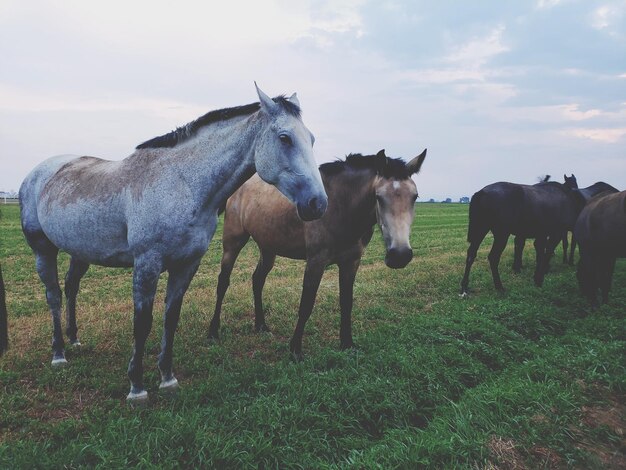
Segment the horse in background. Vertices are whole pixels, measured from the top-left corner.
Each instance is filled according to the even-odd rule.
[[[590,200],[581,212],[574,229],[574,237],[579,242],[580,258],[577,271],[577,276],[580,288],[593,307],[597,306],[597,294],[600,290],[602,303],[607,303],[612,281],[616,258],[626,258],[626,191],[616,193],[609,190],[594,197]]]
[[[6,352],[8,348],[8,319],[6,303],[5,285],[3,279],[1,265],[0,268],[0,356],[2,356],[4,352]]]
[[[498,268],[501,255],[511,234],[524,239],[534,237],[537,261],[534,276],[535,286],[541,286],[549,265],[550,255],[563,236],[564,231],[573,226],[584,203],[581,196],[576,194],[568,185],[555,182],[540,183],[535,185],[527,185],[504,182],[498,182],[485,187],[472,196],[469,211],[468,240],[470,244],[467,252],[465,272],[461,284],[461,296],[467,296],[469,291],[469,274],[480,244],[489,231],[493,232],[494,240],[488,257],[495,288],[499,291],[504,291]]]
[[[521,273],[522,261],[523,250],[525,246],[526,238],[521,236],[516,236],[514,239],[514,258],[512,270],[516,273]],[[577,179],[573,174],[569,177],[564,174],[564,185],[569,188],[575,190],[578,188]],[[573,225],[571,228],[565,231],[562,240],[563,250],[566,254],[568,245],[568,237],[567,235],[568,231],[573,229]],[[551,175],[546,175],[540,182],[535,185],[536,186],[549,182]],[[567,256],[564,253],[564,264]],[[549,256],[554,255],[551,252]]]
[[[262,304],[262,292],[266,278],[274,264],[276,256],[306,260],[306,266],[296,328],[290,343],[290,352],[299,360],[302,356],[302,341],[305,325],[312,312],[317,292],[325,267],[338,264],[341,318],[340,325],[340,348],[344,349],[353,347],[351,316],[353,304],[353,286],[362,255],[372,236],[376,222],[381,229],[386,249],[385,264],[391,268],[402,268],[410,262],[413,255],[409,240],[410,230],[414,216],[414,204],[417,197],[417,188],[411,177],[419,172],[426,155],[426,150],[406,164],[402,160],[388,158],[382,149],[377,155],[366,156],[351,154],[345,160],[323,164],[319,168],[328,197],[328,210],[320,219],[306,224],[296,217],[292,208],[280,193],[257,177],[251,178],[228,200],[224,219],[223,238],[223,254],[217,290],[215,311],[209,328],[209,338],[219,338],[220,319],[223,299],[230,282],[230,276],[239,253],[252,236],[260,249],[260,258],[252,278],[254,298],[256,331],[268,331]]]
[[[145,402],[148,396],[143,379],[143,359],[145,344],[152,325],[153,302],[160,274],[168,270],[164,328],[158,364],[161,374],[161,389],[174,391],[179,385],[172,371],[174,335],[178,324],[183,297],[215,232],[219,210],[234,191],[256,172],[265,181],[275,186],[297,210],[297,215],[305,221],[320,218],[327,206],[327,198],[313,154],[314,137],[302,122],[300,105],[296,96],[270,98],[257,87],[259,102],[210,112],[183,127],[139,145],[133,154],[120,161],[109,161],[93,157],[59,156],[44,161],[27,176],[20,188],[21,218],[24,235],[35,254],[37,271],[46,288],[46,295],[53,322],[53,366],[66,363],[61,322],[62,296],[58,281],[57,256],[59,249],[69,253],[71,260],[65,283],[67,302],[67,334],[72,344],[78,344],[75,309],[80,280],[91,264],[115,267],[133,267],[134,347],[128,370],[131,387],[127,399],[132,402]]]

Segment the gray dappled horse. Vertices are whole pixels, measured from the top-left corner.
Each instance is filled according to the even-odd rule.
[[[535,238],[536,266],[534,276],[535,285],[541,286],[549,264],[550,255],[567,230],[574,226],[577,217],[584,204],[581,197],[565,184],[554,182],[547,182],[534,185],[527,185],[504,182],[500,182],[486,186],[472,196],[469,210],[468,241],[470,245],[467,252],[465,272],[461,284],[461,296],[467,296],[469,287],[469,274],[480,244],[488,232],[492,232],[494,239],[492,247],[488,257],[495,288],[499,291],[505,291],[501,281],[498,268],[501,255],[511,234],[523,239]]]
[[[257,88],[260,103],[213,111],[178,129],[139,145],[133,154],[121,161],[108,161],[92,157],[60,156],[44,161],[27,176],[20,189],[22,227],[27,240],[35,254],[38,273],[44,284],[53,322],[53,364],[66,363],[61,325],[61,299],[57,270],[57,252],[62,249],[71,255],[71,261],[65,284],[67,303],[67,334],[71,343],[78,344],[75,314],[75,304],[80,280],[90,264],[116,267],[133,267],[134,347],[128,370],[131,387],[127,398],[132,401],[146,401],[147,395],[143,380],[143,363],[144,346],[152,324],[153,301],[160,274],[167,270],[169,274],[167,287],[162,348],[158,361],[162,379],[160,389],[176,389],[178,384],[172,372],[173,343],[183,297],[214,234],[220,209],[230,195],[256,171],[265,181],[276,186],[296,207],[302,220],[318,219],[326,209],[327,199],[312,150],[314,138],[300,118],[300,106],[296,96],[271,98]]]
[[[615,266],[616,258],[626,258],[626,191],[616,193],[610,190],[599,194],[590,200],[581,212],[576,222],[574,230],[574,237],[579,242],[580,258],[577,271],[577,277],[581,291],[588,299],[593,307],[597,306],[597,294],[599,289],[603,303],[607,303]]]
[[[305,325],[312,311],[319,285],[326,266],[336,264],[339,268],[339,281],[341,320],[340,325],[340,345],[342,349],[352,347],[351,316],[353,301],[353,285],[362,255],[373,234],[373,228],[378,221],[386,248],[385,264],[392,268],[402,268],[409,263],[413,255],[409,240],[417,191],[411,175],[418,173],[426,155],[426,150],[406,164],[402,160],[387,158],[383,149],[375,156],[350,155],[344,160],[320,165],[320,171],[329,200],[328,210],[319,220],[305,224],[296,217],[293,209],[279,192],[256,176],[246,182],[227,202],[223,233],[223,254],[218,284],[215,312],[210,326],[209,337],[218,339],[222,303],[237,256],[251,237],[256,241],[261,255],[253,277],[253,286],[255,309],[255,330],[268,331],[262,304],[262,288],[277,256],[306,260],[306,266],[296,328],[290,344],[291,353],[298,359],[302,356],[302,339]]]

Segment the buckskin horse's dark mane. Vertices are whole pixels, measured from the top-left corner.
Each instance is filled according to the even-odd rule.
[[[347,169],[370,169],[375,171],[385,178],[395,178],[400,180],[410,178],[409,172],[404,161],[400,159],[387,157],[384,161],[376,155],[365,156],[361,154],[350,154],[343,160],[338,160],[320,165],[319,170],[326,176],[334,176],[342,172]]]
[[[161,136],[156,137],[144,142],[136,147],[136,149],[159,148],[170,148],[186,141],[195,136],[200,129],[213,123],[230,119],[241,116],[251,115],[260,109],[260,103],[257,102],[246,105],[228,108],[211,111],[191,122]],[[273,101],[280,105],[284,111],[300,119],[301,111],[297,105],[290,101],[283,95],[273,98]]]

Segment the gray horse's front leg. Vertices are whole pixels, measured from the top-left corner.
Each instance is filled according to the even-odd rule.
[[[180,312],[184,295],[188,289],[189,285],[199,266],[200,262],[200,258],[193,261],[187,266],[180,268],[169,270],[169,274],[166,297],[166,306],[164,316],[164,330],[161,345],[162,349],[160,354],[158,364],[162,379],[159,389],[167,391],[172,391],[178,389],[178,381],[174,376],[172,370],[174,337],[180,316]]]
[[[134,324],[134,343],[133,352],[128,369],[128,376],[132,386],[126,400],[130,402],[140,403],[147,401],[148,395],[143,382],[143,359],[145,343],[151,329],[153,304],[158,281],[161,271],[161,263],[157,257],[151,258],[147,256],[135,260],[133,276]]]

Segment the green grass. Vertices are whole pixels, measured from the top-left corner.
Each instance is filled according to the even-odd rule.
[[[258,251],[252,242],[240,254],[223,307],[221,342],[212,345],[206,338],[214,303],[221,248],[220,227],[185,300],[175,346],[175,372],[182,386],[176,398],[159,395],[156,360],[159,350],[164,281],[160,283],[153,330],[147,345],[146,378],[151,399],[146,409],[133,409],[124,402],[129,385],[125,373],[132,346],[131,270],[92,267],[83,280],[79,297],[79,335],[84,347],[67,350],[69,366],[58,371],[50,368],[50,321],[43,290],[35,273],[33,257],[21,234],[18,207],[2,206],[0,258],[7,288],[11,349],[0,361],[0,468],[153,468],[221,467],[238,468],[533,468],[620,468],[625,464],[626,330],[626,262],[618,260],[610,304],[591,312],[577,290],[574,268],[560,264],[559,250],[542,290],[533,286],[534,250],[530,240],[524,254],[524,269],[518,276],[511,273],[512,245],[504,253],[500,270],[508,293],[501,295],[494,290],[486,259],[491,239],[484,242],[471,275],[472,296],[463,300],[458,295],[466,251],[467,204],[418,204],[412,237],[415,259],[402,271],[384,267],[384,248],[377,232],[366,252],[355,285],[353,323],[356,351],[338,352],[338,275],[336,267],[327,268],[304,339],[304,362],[292,363],[287,345],[295,324],[304,263],[279,258],[267,281],[264,297],[271,334],[253,334],[251,277]],[[61,276],[69,263],[66,255],[61,255]]]

